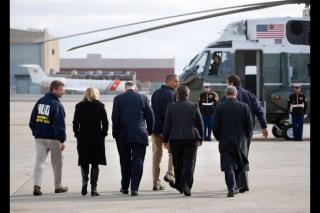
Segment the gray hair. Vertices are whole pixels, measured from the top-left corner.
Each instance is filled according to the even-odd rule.
[[[125,87],[130,87],[135,85],[136,84],[132,81],[128,81],[125,83]]]
[[[132,81],[127,81],[125,84],[125,88],[130,89],[135,89],[136,84]]]
[[[226,97],[227,96],[232,96],[237,94],[237,90],[235,86],[229,85],[225,90]]]
[[[182,85],[178,87],[177,90],[177,95],[179,100],[186,100],[189,95],[190,91],[190,90],[187,86],[183,85]]]

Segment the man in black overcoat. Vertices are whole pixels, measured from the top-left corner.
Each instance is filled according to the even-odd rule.
[[[228,86],[225,92],[227,100],[219,103],[214,113],[215,121],[212,128],[214,136],[219,142],[219,146],[221,170],[225,172],[225,179],[228,190],[228,197],[233,197],[236,192],[237,194],[236,176],[241,172],[248,171],[249,167],[248,154],[248,141],[251,138],[254,126],[248,105],[237,100],[237,89],[233,86]]]
[[[125,84],[126,92],[114,98],[112,115],[113,129],[112,135],[116,140],[118,151],[120,157],[121,173],[122,176],[120,193],[128,194],[128,189],[131,181],[131,195],[134,196],[138,195],[138,190],[143,172],[143,165],[146,151],[146,147],[148,144],[148,135],[152,135],[153,123],[154,119],[152,110],[147,96],[140,94],[135,91],[135,83],[130,81]]]
[[[184,85],[178,87],[177,92],[178,101],[174,103],[170,103],[168,106],[163,127],[163,139],[167,148],[169,143],[172,153],[175,177],[175,188],[181,193],[183,193],[187,196],[191,196],[191,190],[193,183],[193,177],[195,169],[196,160],[198,145],[200,145],[204,138],[204,127],[201,114],[197,103],[189,101],[189,97],[190,91],[188,87]]]

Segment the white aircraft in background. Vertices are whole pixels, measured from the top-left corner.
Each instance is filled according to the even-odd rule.
[[[25,64],[20,66],[23,67],[27,68],[31,78],[33,84],[34,83],[48,88],[50,87],[50,83],[54,80],[58,80],[62,81],[65,85],[64,88],[66,92],[83,92],[89,87],[95,87],[101,91],[99,92],[124,92],[125,90],[125,81],[117,80],[105,80],[83,79],[73,79],[62,77],[53,77],[49,76],[43,71],[39,65],[33,64]]]

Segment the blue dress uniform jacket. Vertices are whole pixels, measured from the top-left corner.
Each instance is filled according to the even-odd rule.
[[[307,110],[307,104],[306,97],[301,93],[297,94],[293,93],[295,94],[291,94],[288,99],[288,109],[290,113],[294,116],[302,115],[306,114]],[[290,109],[292,105],[292,109],[290,111]]]
[[[163,125],[165,118],[168,104],[176,101],[176,97],[175,93],[173,89],[166,85],[162,85],[159,89],[154,92],[151,98],[151,103],[155,118],[154,128],[153,129],[153,133],[160,134],[162,133]]]
[[[216,98],[216,94],[212,92],[203,92],[200,94],[199,103],[200,111],[202,115],[210,116],[214,113],[214,109],[215,109],[217,101]]]
[[[45,94],[45,96],[39,99],[35,105],[32,111],[31,117],[29,123],[29,127],[31,128],[33,136],[36,138],[47,139],[54,139],[58,140],[62,143],[65,142],[66,138],[65,114],[65,111],[63,106],[59,100],[57,96],[50,92],[50,93]]]

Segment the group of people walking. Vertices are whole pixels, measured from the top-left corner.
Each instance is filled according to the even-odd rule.
[[[198,148],[204,140],[211,140],[211,130],[218,141],[221,160],[221,170],[225,172],[225,179],[228,190],[228,197],[232,197],[238,192],[244,192],[249,190],[247,172],[249,168],[248,153],[254,125],[254,116],[257,116],[263,131],[263,136],[268,137],[267,127],[263,111],[253,94],[240,87],[240,78],[235,75],[229,77],[225,95],[219,102],[216,94],[203,94],[198,103],[189,100],[190,91],[188,87],[183,85],[179,86],[179,79],[177,75],[171,74],[166,77],[166,84],[153,93],[150,104],[148,97],[137,92],[135,83],[130,81],[125,84],[125,92],[114,98],[111,118],[112,122],[112,135],[116,142],[120,160],[121,174],[121,183],[120,192],[128,195],[130,187],[131,196],[137,196],[141,179],[143,174],[143,167],[148,141],[148,136],[151,136],[153,157],[152,170],[154,191],[166,189],[160,178],[160,165],[163,153],[163,146],[168,152],[168,168],[163,179],[172,187],[186,196],[190,196],[192,186]],[[65,148],[64,143],[66,139],[65,113],[63,106],[59,100],[64,92],[64,83],[56,80],[51,83],[50,92],[38,100],[33,109],[29,125],[35,138],[36,150],[36,161],[34,171],[34,195],[41,195],[42,173],[48,153],[50,150],[55,183],[55,193],[62,193],[68,191],[68,187],[61,185],[62,161],[62,152]],[[81,194],[86,196],[89,179],[91,187],[91,196],[99,196],[97,185],[99,174],[99,165],[106,165],[105,146],[105,138],[108,134],[109,123],[104,104],[100,100],[100,92],[95,88],[87,88],[82,101],[76,104],[73,121],[73,128],[74,136],[77,140],[78,164],[81,168],[82,182]],[[203,106],[214,106],[214,111],[204,116],[202,112],[207,112]],[[214,104],[201,104],[210,99]]]

